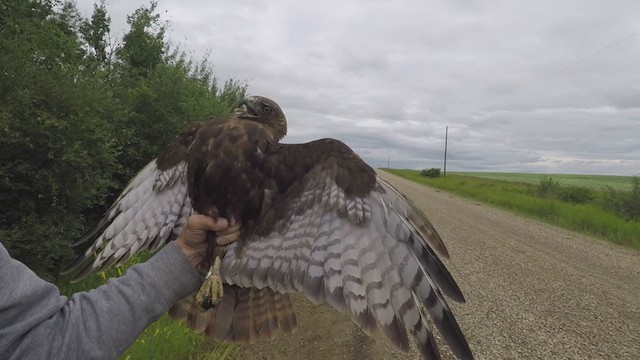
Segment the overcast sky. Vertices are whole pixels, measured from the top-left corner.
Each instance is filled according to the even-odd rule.
[[[289,132],[284,142],[304,142],[328,136],[344,141],[374,167],[386,167],[388,155],[394,168],[442,167],[445,127],[449,126],[448,171],[483,171],[572,173],[634,175],[640,170],[640,1],[492,1],[347,1],[271,1],[159,0],[159,12],[171,23],[170,40],[181,43],[198,59],[209,50],[217,77],[247,80],[250,94],[267,96],[280,104],[288,118]],[[126,16],[148,1],[106,0],[114,33],[126,31]],[[92,12],[93,0],[78,0],[78,9],[87,16]]]

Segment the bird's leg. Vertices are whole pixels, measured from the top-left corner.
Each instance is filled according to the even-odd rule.
[[[221,257],[217,254],[216,254],[203,283],[197,294],[196,301],[200,305],[203,312],[219,304],[224,294],[223,289],[223,285],[220,274]]]
[[[240,232],[240,224],[236,223],[232,218],[229,222],[229,227],[223,231],[219,231],[214,234],[210,233],[207,240],[208,247],[207,250],[207,259],[210,266],[203,283],[196,296],[197,303],[201,306],[201,311],[206,311],[211,308],[216,306],[221,300],[224,294],[223,285],[220,273],[221,260],[226,251],[227,245],[232,242],[238,239]]]

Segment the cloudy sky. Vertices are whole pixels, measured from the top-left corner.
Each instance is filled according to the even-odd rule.
[[[335,137],[345,142],[374,167],[386,167],[388,155],[394,168],[442,167],[445,127],[449,126],[448,171],[546,172],[632,175],[640,172],[640,20],[640,0],[520,1],[510,0],[456,1],[339,1],[159,0],[159,12],[171,23],[170,40],[181,43],[198,59],[209,50],[218,77],[247,80],[250,93],[270,97],[281,105],[289,121],[289,133],[284,142],[303,142],[323,137]],[[114,35],[126,31],[125,16],[147,1],[107,0]],[[78,0],[78,7],[84,15],[91,15],[93,0]]]

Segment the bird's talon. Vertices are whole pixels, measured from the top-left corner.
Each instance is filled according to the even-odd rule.
[[[206,276],[203,284],[197,294],[197,303],[201,305],[201,310],[204,312],[220,303],[223,295],[223,286],[220,274],[220,257],[216,256],[213,263]]]

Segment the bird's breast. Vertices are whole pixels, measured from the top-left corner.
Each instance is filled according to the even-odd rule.
[[[199,212],[230,218],[243,223],[251,222],[257,219],[261,209],[264,196],[265,176],[262,164],[265,148],[265,140],[260,138],[253,127],[241,126],[237,124],[228,124],[213,128],[199,134],[192,148],[189,166],[190,195],[194,209]]]

